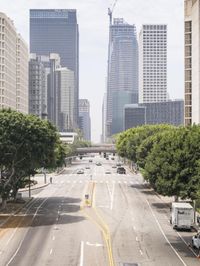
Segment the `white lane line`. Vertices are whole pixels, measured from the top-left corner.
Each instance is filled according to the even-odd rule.
[[[52,254],[53,250],[52,248],[49,253],[50,253],[50,256]]]
[[[111,203],[110,208],[112,211],[113,208],[114,196],[115,182],[113,185],[111,197]]]
[[[83,265],[84,257],[83,259],[84,255],[84,243],[85,242],[81,241],[81,247],[80,260],[80,266],[84,266]]]
[[[172,245],[165,234],[158,220],[155,215],[149,202],[148,201],[147,199],[146,201],[149,207],[153,217],[154,217],[155,220],[158,226],[158,227],[162,234],[165,239],[172,249],[179,259],[183,264],[185,266],[187,266],[187,264],[186,264],[178,253]]]
[[[136,238],[137,243],[139,241],[137,235]]]
[[[140,249],[140,254],[143,255],[142,249],[141,251]]]
[[[177,233],[181,239],[185,244],[188,248],[189,247],[189,248],[193,254],[197,257],[198,255],[189,245],[188,247],[188,244],[178,232]]]
[[[82,183],[82,181],[79,181],[79,183]]]
[[[118,184],[121,184],[121,181],[118,181]]]
[[[55,236],[52,236],[52,240],[54,241],[55,240]]]

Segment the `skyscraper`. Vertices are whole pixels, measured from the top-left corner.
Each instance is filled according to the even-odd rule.
[[[0,12],[0,108],[10,108],[24,113],[28,113],[28,47],[19,34],[17,34],[13,21],[4,14]]]
[[[91,127],[90,110],[90,104],[88,100],[89,99],[79,99],[79,126],[83,134],[84,139],[88,141],[91,141]]]
[[[75,78],[74,105],[74,116],[73,120],[77,127],[78,123],[78,109],[79,87],[79,36],[77,20],[76,15],[76,10],[72,9],[31,9],[30,12],[30,52],[39,55],[49,55],[49,53],[58,53],[61,59],[61,66],[66,67],[74,72]]]
[[[139,79],[139,102],[141,103],[156,102],[160,102],[167,101],[167,25],[143,25],[140,33],[139,40],[139,74],[140,72]]]
[[[200,6],[200,1],[198,0],[194,1],[190,0],[185,0],[185,98],[184,115],[185,125],[190,125],[194,123],[199,124],[200,122],[200,63],[200,57],[199,59],[200,51],[200,41],[199,37],[200,25],[200,12],[199,14]]]
[[[136,34],[136,29],[135,25],[130,25],[121,18],[116,18],[112,25],[112,20],[110,25],[108,57],[107,90],[107,97],[106,120],[106,136],[108,137],[112,135],[112,127],[115,127],[112,120],[113,116],[113,96],[116,91],[127,91],[132,92],[133,96],[133,103],[138,103],[138,46]]]

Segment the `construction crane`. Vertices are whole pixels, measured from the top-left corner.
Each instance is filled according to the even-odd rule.
[[[110,19],[110,26],[112,23],[112,14],[116,5],[116,4],[118,0],[115,0],[115,1],[110,9],[109,7],[108,10],[108,15]]]

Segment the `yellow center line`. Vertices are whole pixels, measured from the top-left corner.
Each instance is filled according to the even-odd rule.
[[[85,216],[95,224],[99,228],[103,235],[107,250],[108,254],[109,264],[109,266],[113,266],[115,265],[114,262],[112,250],[112,246],[111,242],[110,231],[107,224],[105,223],[103,219],[98,212],[96,207],[95,206],[95,198],[96,192],[95,188],[96,188],[94,181],[92,184],[92,187],[88,187],[90,188],[90,190],[88,189],[90,192],[91,202],[90,207],[92,207],[96,215],[99,219],[100,220],[95,220],[95,219],[88,215],[84,209],[85,206],[88,206],[83,204],[81,207],[81,208],[84,212]]]

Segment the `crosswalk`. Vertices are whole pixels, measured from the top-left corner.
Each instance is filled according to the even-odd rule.
[[[93,182],[97,184],[120,184],[131,185],[138,184],[140,183],[136,180],[134,181],[118,180],[91,180],[93,181],[89,180],[64,180],[66,181],[60,180],[62,181],[57,180],[53,183],[60,184],[81,184],[86,183]]]

